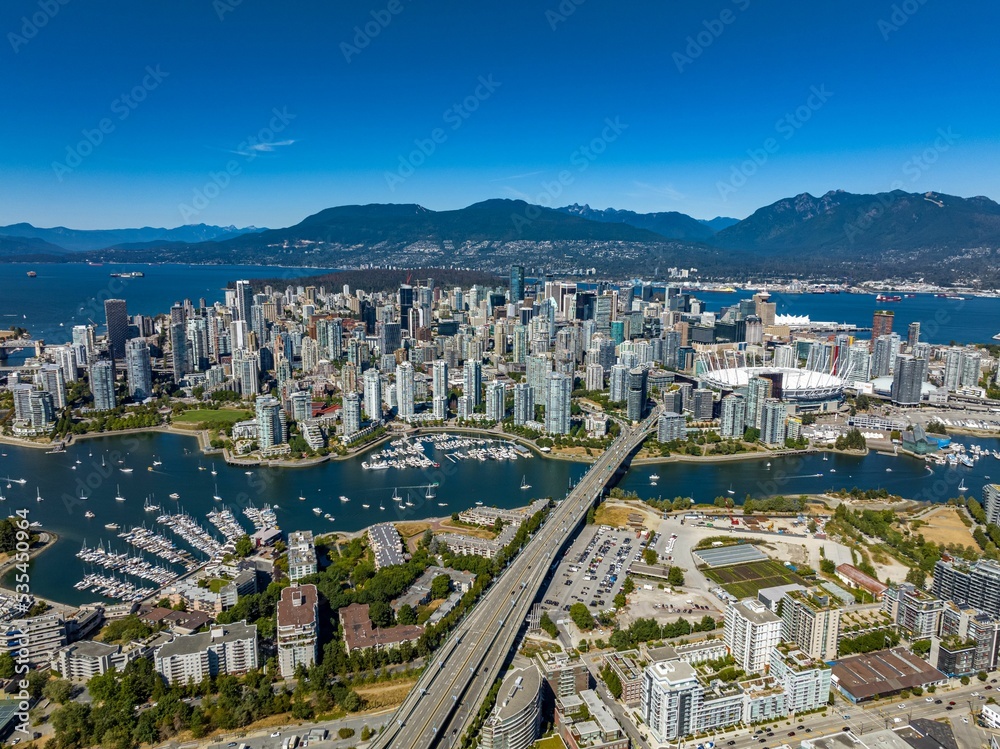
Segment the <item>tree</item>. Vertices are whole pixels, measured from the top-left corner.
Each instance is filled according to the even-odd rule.
[[[451,581],[448,575],[441,574],[434,577],[431,584],[430,592],[433,599],[442,599],[447,598],[451,590]]]
[[[369,616],[374,626],[381,627],[389,627],[393,625],[393,611],[390,605],[384,601],[375,601],[369,605]]]
[[[623,691],[622,685],[620,679],[610,666],[605,666],[601,673],[610,694],[617,700],[621,698]]]
[[[595,524],[596,520],[596,511],[594,507],[589,507],[586,516],[586,524],[591,525]]]
[[[65,704],[71,700],[74,690],[74,686],[69,680],[63,679],[54,679],[46,684],[43,689],[43,694],[47,699],[60,704]]]
[[[417,615],[415,609],[408,604],[403,604],[398,611],[396,617],[397,623],[401,625],[413,625],[417,623]]]
[[[250,556],[254,551],[254,544],[248,535],[242,535],[237,541],[234,548],[234,553],[239,557],[244,558]]]
[[[744,433],[743,437],[743,441],[751,443],[758,441],[760,438],[760,430],[755,427],[747,427]]]
[[[9,652],[0,653],[0,678],[5,679],[13,678],[15,674],[15,661]]]
[[[548,634],[552,638],[557,638],[558,634],[558,630],[555,624],[549,615],[547,611],[542,613],[539,623],[540,628]]]
[[[926,583],[926,573],[921,569],[917,567],[909,568],[905,578],[905,581],[912,584],[921,589],[923,589]]]
[[[677,567],[671,567],[668,573],[667,580],[668,584],[674,587],[679,587],[684,585],[684,579],[683,570]]]
[[[627,576],[622,586],[621,592],[627,595],[631,594],[635,589],[635,584],[631,576]]]
[[[656,564],[658,561],[658,555],[656,551],[651,547],[647,546],[643,551],[643,560],[646,564],[651,566]]]
[[[582,602],[576,602],[570,608],[569,613],[571,618],[580,630],[587,631],[594,627],[594,620],[587,607]]]

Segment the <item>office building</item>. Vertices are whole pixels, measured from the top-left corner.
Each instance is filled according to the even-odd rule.
[[[208,678],[224,675],[242,674],[258,668],[257,625],[247,625],[245,621],[222,625],[212,625],[209,631],[201,633],[177,637],[156,649],[154,656],[154,668],[171,685],[197,684]]]
[[[107,330],[107,341],[108,353],[114,360],[119,361],[123,360],[125,355],[125,346],[128,335],[129,320],[126,308],[126,301],[122,299],[108,299],[104,302]]]
[[[93,363],[90,372],[90,384],[94,402],[94,410],[99,411],[106,411],[113,410],[117,405],[115,385],[115,365],[113,360],[102,359]]]
[[[572,377],[558,372],[550,372],[547,381],[547,400],[545,412],[545,430],[547,434],[569,434],[571,409]]]
[[[397,416],[402,419],[412,417],[415,413],[415,407],[414,403],[415,395],[414,370],[411,362],[405,361],[397,366],[396,377]]]
[[[316,663],[318,652],[318,592],[316,586],[311,584],[303,585],[294,584],[283,589],[277,606],[276,623],[276,643],[280,673],[283,679],[294,678],[299,667],[308,668]]]
[[[811,658],[827,661],[836,657],[841,613],[839,606],[824,589],[815,588],[807,590],[794,590],[787,593],[781,601],[782,621],[782,641],[794,643]]]
[[[725,612],[724,638],[726,645],[737,664],[748,674],[763,674],[769,662],[772,650],[781,639],[782,620],[756,599],[748,598],[741,601],[729,603]]]
[[[515,304],[523,301],[525,297],[524,282],[524,267],[519,265],[515,265],[511,267],[510,278],[510,301]]]
[[[152,372],[148,344],[144,338],[135,338],[127,341],[125,357],[127,380],[130,396],[133,401],[139,402],[152,397]]]

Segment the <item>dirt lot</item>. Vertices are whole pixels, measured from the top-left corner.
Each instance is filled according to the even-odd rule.
[[[721,617],[717,608],[721,605],[718,599],[707,593],[686,589],[671,593],[656,588],[655,583],[652,590],[645,590],[642,585],[650,582],[636,579],[637,588],[628,598],[628,605],[619,618],[620,625],[626,627],[636,620],[642,618],[652,618],[662,625],[684,617],[693,623],[708,614],[716,618]]]
[[[641,514],[644,518],[644,525],[647,529],[654,530],[659,527],[659,517],[649,512],[639,503],[628,503],[610,500],[603,503],[597,508],[595,521],[596,525],[606,525],[616,528],[628,528],[628,515],[633,514]]]
[[[416,679],[409,679],[368,685],[357,687],[355,690],[361,698],[366,709],[371,709],[389,707],[401,704],[415,683]]]
[[[452,521],[450,518],[437,524],[437,529],[441,532],[451,532],[491,540],[495,538],[496,534],[490,529],[480,526],[462,523],[461,521]]]
[[[965,546],[976,545],[970,531],[962,521],[958,509],[951,507],[938,507],[923,515],[919,519],[928,523],[917,530],[928,541],[944,545],[957,544]]]

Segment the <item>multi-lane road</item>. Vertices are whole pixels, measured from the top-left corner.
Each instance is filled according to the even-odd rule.
[[[588,510],[621,466],[628,461],[656,423],[658,408],[636,427],[623,427],[620,435],[590,468],[577,485],[550,513],[544,524],[440,648],[407,698],[397,711],[393,721],[373,745],[379,749],[394,747],[421,749],[456,743],[477,713],[500,669],[516,644],[517,636],[558,552],[584,519]]]

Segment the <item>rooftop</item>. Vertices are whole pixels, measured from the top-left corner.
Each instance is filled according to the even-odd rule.
[[[300,627],[316,623],[316,619],[318,600],[318,592],[315,585],[309,584],[305,585],[293,585],[283,589],[277,608],[277,627],[296,626]]]
[[[491,717],[501,721],[522,711],[531,702],[538,698],[541,679],[539,672],[535,666],[531,665],[518,669],[512,669],[505,677],[497,697],[497,704]]]
[[[945,675],[917,656],[903,648],[899,647],[845,658],[833,666],[832,680],[857,700],[865,700],[881,695],[944,681]]]
[[[361,604],[355,603],[337,610],[344,630],[345,643],[350,650],[392,645],[417,640],[423,633],[423,628],[415,625],[399,625],[387,628],[376,628],[370,620],[368,604]]]
[[[256,641],[257,634],[256,625],[247,625],[245,621],[241,621],[223,626],[217,625],[207,632],[177,637],[161,647],[156,654],[158,658],[163,658],[187,655],[207,651],[210,646],[252,638]]]
[[[763,624],[779,622],[782,620],[763,604],[751,597],[729,605],[743,618],[753,624]]]

